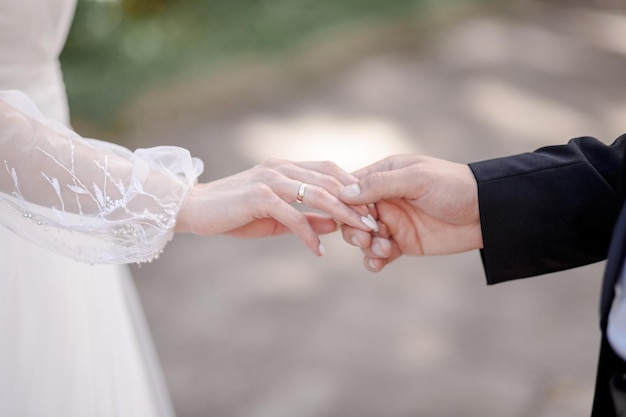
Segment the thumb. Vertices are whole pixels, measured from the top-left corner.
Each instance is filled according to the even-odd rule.
[[[415,179],[411,180],[406,169],[398,170],[373,172],[356,183],[344,187],[340,192],[340,199],[347,204],[368,204],[375,203],[381,200],[393,198],[405,198],[414,191],[415,183]]]

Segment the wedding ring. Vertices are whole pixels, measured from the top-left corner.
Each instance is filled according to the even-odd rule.
[[[305,192],[308,185],[309,184],[303,183],[302,183],[299,188],[296,199],[297,203],[302,204],[303,202]]]

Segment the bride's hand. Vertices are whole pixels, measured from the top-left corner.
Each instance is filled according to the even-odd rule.
[[[179,216],[176,228],[177,232],[187,232],[204,235],[226,234],[230,236],[252,238],[278,235],[291,231],[302,239],[312,252],[321,256],[325,254],[318,235],[337,231],[337,221],[368,232],[376,225],[365,206],[349,207],[336,197],[344,186],[358,181],[354,177],[331,162],[292,162],[276,159],[271,159],[243,172],[211,182],[195,185]],[[291,205],[300,197],[302,204],[329,214],[332,218],[313,213],[303,213]]]

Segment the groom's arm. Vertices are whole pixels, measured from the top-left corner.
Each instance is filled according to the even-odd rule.
[[[592,138],[584,137],[571,140],[567,145],[542,148],[535,152],[474,163],[470,167],[477,181],[481,224],[484,247],[481,252],[488,283],[494,283],[568,269],[605,259],[614,224],[623,200],[624,160],[626,148],[626,134],[608,146]]]

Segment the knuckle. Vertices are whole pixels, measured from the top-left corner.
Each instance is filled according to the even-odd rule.
[[[272,157],[264,161],[261,165],[267,168],[270,168],[275,169],[285,164],[285,161],[279,158]]]
[[[264,167],[257,176],[260,182],[269,187],[269,184],[276,182],[283,175],[273,167]]]
[[[321,187],[314,187],[319,195],[320,201],[323,201],[326,207],[330,208],[335,210],[344,206],[344,204],[340,201],[332,194],[326,189]]]
[[[340,169],[339,168],[337,164],[331,161],[328,160],[322,161],[321,162],[322,167],[325,171],[330,172],[335,172]]]
[[[314,233],[311,229],[307,219],[303,214],[299,213],[298,213],[295,218],[294,220],[294,224],[297,229],[301,231],[305,235],[309,237],[309,238],[314,235]]]
[[[260,181],[254,189],[254,193],[257,197],[259,200],[263,201],[272,200],[277,197],[271,187],[265,183],[261,182]]]
[[[325,176],[321,181],[319,187],[321,191],[328,196],[332,196],[336,195],[343,186],[341,182],[334,177],[330,176]]]
[[[380,171],[379,172],[375,172],[369,175],[364,181],[368,186],[372,187],[376,187],[380,185],[384,185],[385,179],[385,173]]]

